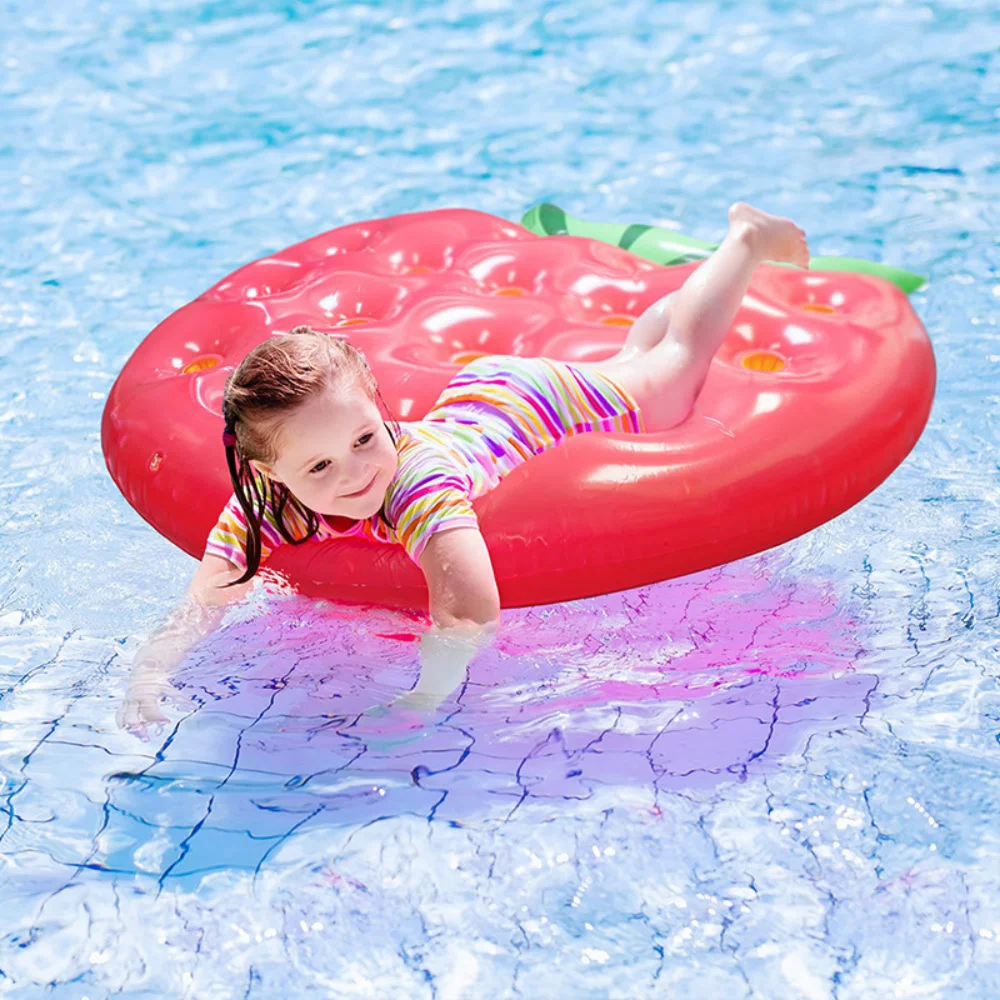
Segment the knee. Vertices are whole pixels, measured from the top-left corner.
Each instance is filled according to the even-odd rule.
[[[647,401],[645,412],[651,416],[658,429],[666,430],[683,422],[689,415],[706,381],[711,359],[701,359],[685,345],[675,342],[660,344],[644,358],[643,372],[646,382],[644,394]]]
[[[669,327],[671,315],[671,300],[674,294],[673,292],[651,304],[633,323],[625,342],[625,347],[632,347],[644,352],[650,350],[663,340]]]

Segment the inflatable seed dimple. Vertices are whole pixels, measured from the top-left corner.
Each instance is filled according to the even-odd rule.
[[[743,357],[741,363],[743,367],[757,371],[776,372],[781,371],[785,366],[785,361],[780,355],[769,351],[757,351]]]

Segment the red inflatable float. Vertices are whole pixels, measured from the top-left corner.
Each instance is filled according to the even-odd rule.
[[[927,420],[936,384],[930,340],[902,291],[879,277],[761,264],[689,418],[671,431],[641,435],[594,433],[575,436],[519,467],[473,505],[490,552],[504,607],[586,597],[690,573],[764,550],[807,532],[851,507],[881,483],[912,449]],[[596,360],[614,354],[631,322],[658,298],[679,287],[699,263],[665,268],[597,240],[573,236],[537,236],[513,222],[474,210],[445,208],[342,226],[239,269],[163,321],[135,350],[109,393],[102,421],[102,445],[110,473],[128,501],[153,527],[200,560],[208,534],[232,492],[221,442],[221,404],[226,377],[255,343],[302,323],[346,336],[366,353],[387,404],[401,421],[420,419],[460,365],[483,353],[542,355],[570,361]],[[307,595],[425,610],[428,596],[422,572],[399,545],[345,538],[277,548],[267,564]]]

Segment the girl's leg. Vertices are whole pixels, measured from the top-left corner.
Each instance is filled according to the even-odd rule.
[[[631,345],[628,339],[617,356],[594,365],[623,382],[637,399],[649,432],[668,429],[685,420],[705,381],[711,361],[729,331],[757,265],[764,260],[790,262],[806,269],[810,257],[803,231],[789,219],[772,215],[738,202],[729,209],[730,230],[716,251],[690,275],[681,288],[650,306],[633,325],[640,328]],[[659,329],[659,341],[652,339]]]
[[[616,362],[626,361],[649,350],[661,341],[665,335],[669,325],[671,304],[677,295],[679,290],[675,290],[652,304],[634,321],[622,346],[612,360]]]

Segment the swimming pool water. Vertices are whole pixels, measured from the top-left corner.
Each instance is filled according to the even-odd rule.
[[[13,2],[0,35],[0,228],[0,496],[0,994],[21,997],[463,997],[994,998],[1000,988],[1000,700],[998,696],[998,163],[1000,14],[989,2],[541,3],[110,2]],[[153,325],[238,265],[341,223],[444,206],[470,206],[514,220],[543,199],[589,220],[651,222],[717,241],[734,199],[794,217],[815,253],[869,257],[929,275],[931,284],[911,298],[937,350],[938,394],[925,434],[898,471],[861,504],[801,539],[724,567],[599,599],[505,612],[503,635],[432,719],[358,717],[417,680],[411,621],[390,612],[349,610],[281,594],[258,594],[190,654],[178,675],[172,728],[145,744],[114,725],[134,651],[174,605],[196,566],[128,508],[103,466],[98,427],[106,394],[125,360]]]

